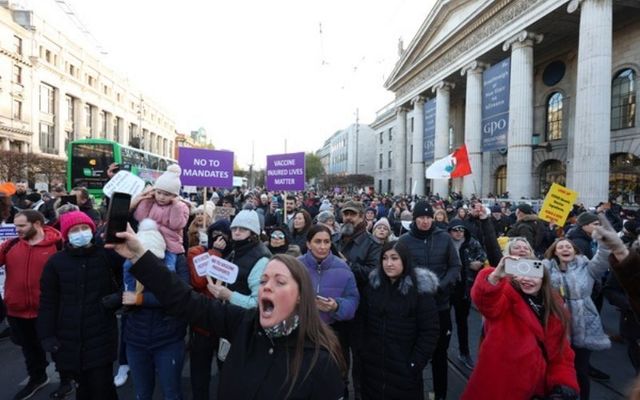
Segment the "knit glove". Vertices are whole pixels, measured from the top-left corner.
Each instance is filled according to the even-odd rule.
[[[56,353],[59,349],[60,348],[60,344],[57,338],[55,337],[48,337],[50,338],[42,339],[41,343],[43,350],[52,354]]]
[[[628,255],[628,250],[615,230],[611,225],[606,217],[602,213],[597,215],[601,225],[595,228],[591,237],[604,247],[609,248],[614,255],[620,261]]]

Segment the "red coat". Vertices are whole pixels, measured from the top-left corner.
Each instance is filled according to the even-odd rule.
[[[574,354],[560,322],[553,314],[549,318],[548,326],[546,332],[534,313],[524,299],[510,283],[508,279],[502,279],[495,287],[487,281],[487,276],[495,269],[486,268],[479,272],[471,292],[472,299],[485,319],[484,325],[485,337],[481,344],[477,363],[461,399],[475,400],[492,399],[530,400],[534,395],[548,395],[555,386],[564,385],[579,391],[574,366]],[[548,364],[543,355],[541,344],[546,348]]]
[[[5,302],[7,309],[7,315],[14,317],[29,319],[36,318],[38,314],[40,295],[40,280],[44,267],[50,256],[57,252],[61,236],[58,230],[48,226],[44,226],[44,239],[35,245],[31,245],[25,240],[21,239],[11,247],[5,256],[4,247],[10,244],[12,240],[7,240],[0,248],[0,266],[5,264],[6,270],[5,293]]]

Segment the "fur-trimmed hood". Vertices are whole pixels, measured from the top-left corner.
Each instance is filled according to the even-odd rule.
[[[413,274],[417,283],[417,290],[419,294],[434,294],[437,292],[439,281],[436,275],[430,271],[423,268],[414,268],[408,273],[402,276],[398,285],[399,292],[403,295],[407,295],[414,285],[414,281],[410,278]],[[380,276],[384,273],[381,268],[375,268],[369,275],[369,283],[373,289],[377,289],[381,287],[383,278],[388,280],[388,278]]]

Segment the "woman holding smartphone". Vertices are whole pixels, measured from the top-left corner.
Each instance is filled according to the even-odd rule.
[[[485,336],[480,346],[477,364],[462,395],[462,399],[475,400],[511,399],[516,400],[528,400],[536,398],[551,398],[561,400],[577,399],[578,387],[573,361],[574,354],[567,338],[570,321],[561,299],[552,288],[548,271],[544,269],[542,278],[506,275],[505,263],[508,258],[515,259],[520,257],[507,255],[501,259],[496,268],[486,268],[479,271],[471,292],[472,299],[483,316]]]

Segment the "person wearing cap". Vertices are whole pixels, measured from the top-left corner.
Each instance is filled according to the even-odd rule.
[[[578,215],[575,227],[567,232],[567,238],[571,240],[579,249],[581,254],[585,256],[589,259],[593,258],[594,252],[596,247],[596,243],[592,238],[592,233],[596,227],[600,225],[600,222],[597,214],[586,211]]]
[[[174,163],[157,179],[152,189],[143,192],[131,201],[131,209],[135,209],[133,216],[139,222],[147,218],[154,220],[157,224],[160,232],[165,240],[167,249],[164,259],[170,270],[175,271],[178,262],[186,263],[184,257],[185,249],[183,245],[183,231],[188,222],[189,216],[189,208],[179,197],[181,186],[181,168]]]
[[[537,217],[533,209],[529,204],[522,203],[518,205],[517,204],[515,213],[516,217],[516,222],[507,233],[507,236],[512,237],[524,237],[533,246],[534,250],[538,251],[538,245],[542,238],[538,237],[539,235],[537,223],[539,222]]]
[[[463,221],[458,219],[453,219],[448,226],[448,231],[459,254],[462,266],[461,269],[460,278],[456,283],[451,294],[451,303],[455,313],[456,327],[459,349],[458,359],[467,369],[473,369],[474,363],[470,355],[468,333],[468,318],[471,304],[470,291],[478,272],[488,258],[481,244],[476,239],[472,237],[467,227]]]
[[[117,359],[118,331],[115,311],[120,305],[120,283],[122,279],[122,258],[114,252],[105,250],[102,246],[96,245],[93,239],[96,229],[94,222],[82,211],[71,211],[60,216],[61,233],[64,243],[64,249],[49,258],[44,268],[40,283],[40,306],[37,321],[38,336],[45,351],[50,352],[62,379],[59,387],[49,398],[64,398],[74,390],[72,378],[77,384],[77,399],[118,399],[112,377],[113,362]]]
[[[428,201],[420,200],[415,205],[412,213],[413,219],[409,231],[401,236],[399,241],[408,247],[411,254],[412,262],[416,268],[426,268],[435,274],[439,280],[439,289],[436,295],[436,303],[438,308],[440,332],[436,349],[433,355],[432,365],[435,399],[445,399],[447,395],[448,363],[447,354],[451,333],[452,325],[450,311],[450,292],[459,276],[461,268],[460,257],[452,239],[446,231],[436,227],[433,220],[434,212]]]
[[[367,225],[364,217],[365,209],[362,203],[358,201],[348,200],[341,209],[343,223],[340,232],[340,236],[334,244],[339,254],[346,262],[355,276],[358,292],[362,293],[367,285],[369,275],[377,266],[380,259],[381,245],[374,240],[366,230]],[[360,397],[360,370],[359,343],[355,338],[356,327],[357,321],[346,322],[344,329],[349,332],[339,332],[339,336],[348,337],[347,341],[343,345],[350,348],[353,359],[352,375],[355,394],[356,398]],[[360,317],[356,311],[356,320]],[[345,354],[349,354],[345,348]]]
[[[501,205],[499,203],[495,203],[490,209],[491,213],[491,221],[493,225],[495,233],[499,236],[505,236],[508,231],[510,227],[509,221],[503,214]]]
[[[49,258],[58,251],[61,241],[60,231],[46,225],[42,214],[34,210],[24,210],[17,213],[14,218],[14,224],[19,238],[5,241],[0,247],[0,266],[4,265],[6,274],[5,289],[5,302],[7,310],[7,319],[11,328],[12,340],[20,345],[26,364],[29,380],[27,384],[15,395],[13,399],[25,399],[30,397],[47,384],[49,380],[46,370],[48,364],[46,354],[38,338],[36,324],[39,310],[40,294],[40,281],[44,267]]]
[[[235,217],[231,223],[231,250],[226,259],[238,266],[238,274],[235,283],[226,286],[220,283],[209,284],[208,288],[215,298],[246,309],[257,307],[257,301],[260,279],[265,267],[272,255],[259,238],[261,233],[259,219],[257,212],[253,210],[242,210]]]

